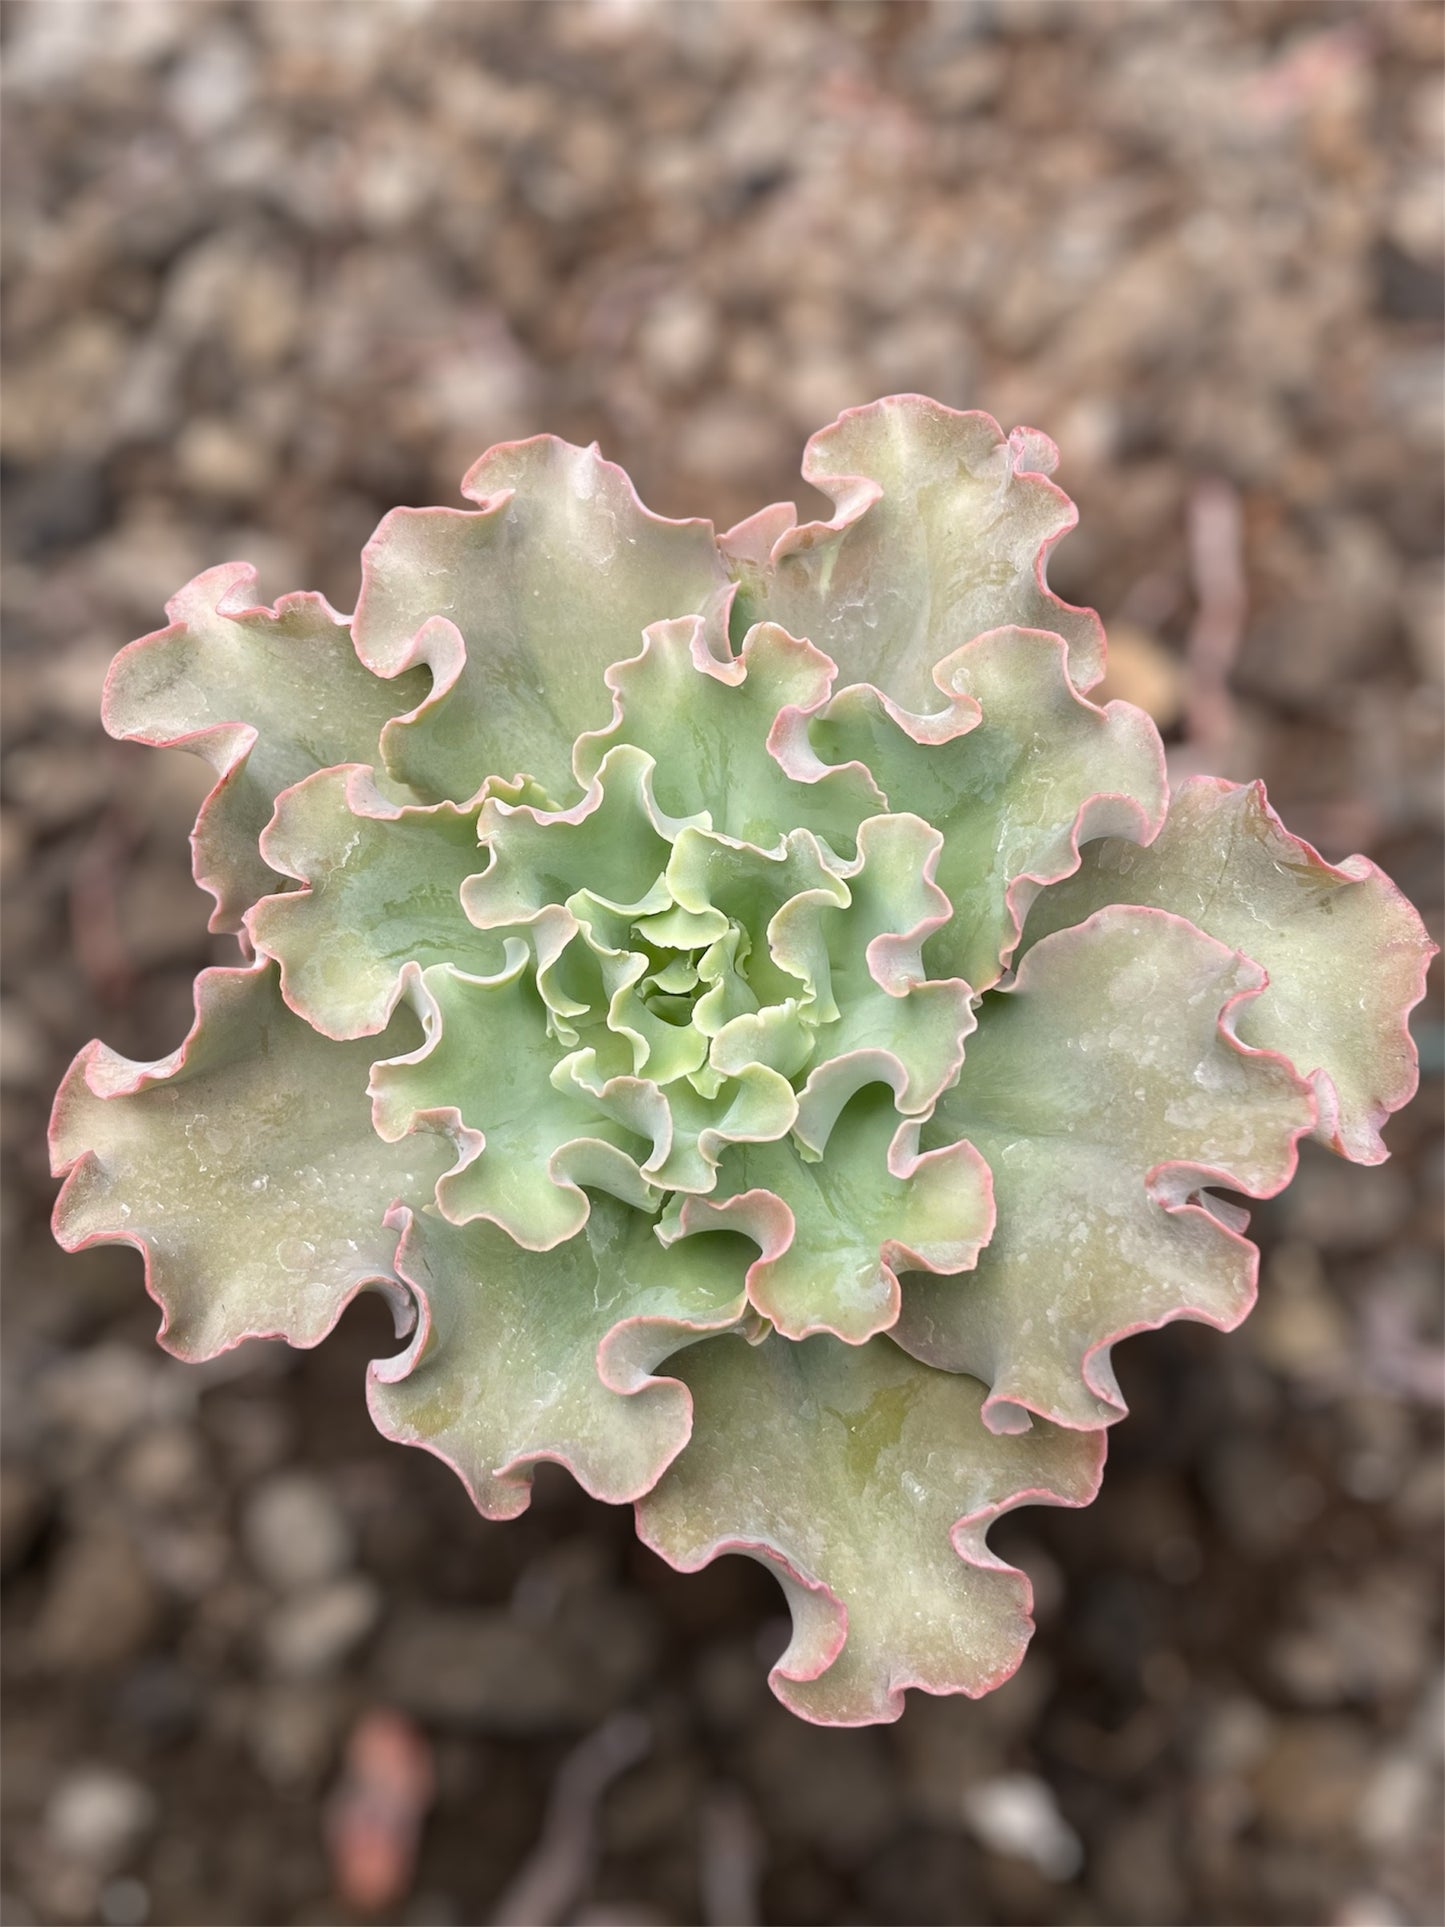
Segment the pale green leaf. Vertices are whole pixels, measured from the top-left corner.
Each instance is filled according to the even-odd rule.
[[[395,510],[384,519],[363,555],[363,587],[353,626],[360,655],[385,675],[427,659],[437,672],[437,689],[418,713],[387,732],[387,766],[429,800],[472,798],[487,777],[527,773],[559,801],[575,792],[570,753],[580,731],[606,726],[605,670],[639,650],[644,629],[653,622],[700,612],[719,627],[728,586],[709,523],[661,518],[644,508],[624,473],[597,453],[546,436],[493,448],[468,474],[462,492],[479,506],[474,512],[437,508]]]
[[[258,951],[279,960],[286,1000],[316,1028],[343,1039],[382,1030],[400,994],[403,966],[451,962],[475,975],[491,974],[503,965],[503,943],[475,929],[462,910],[459,889],[483,859],[477,840],[478,803],[401,806],[386,800],[366,767],[346,766],[318,772],[282,794],[260,846],[271,867],[308,887],[263,899],[247,916],[247,929]]]
[[[656,763],[653,785],[659,805],[675,818],[698,817],[720,834],[770,850],[789,829],[808,828],[827,841],[838,856],[848,856],[859,823],[882,807],[873,785],[861,769],[822,771],[814,783],[787,776],[770,749],[770,734],[781,709],[813,708],[827,699],[835,671],[826,657],[769,623],[748,632],[738,658],[720,662],[710,651],[705,623],[696,618],[651,627],[641,654],[608,670],[606,681],[613,692],[614,716],[609,727],[578,739],[575,763],[578,780],[590,784],[606,752],[618,743],[633,743]]]
[[[1238,1235],[1238,1215],[1203,1192],[1211,1184],[1266,1198],[1283,1188],[1295,1170],[1297,1138],[1313,1124],[1310,1091],[1278,1056],[1248,1052],[1234,1038],[1235,1019],[1264,981],[1260,968],[1179,918],[1156,910],[1118,908],[1043,940],[1024,959],[1012,988],[987,998],[957,1085],[942,1096],[927,1134],[972,1142],[993,1172],[998,1227],[971,1277],[955,1285],[908,1277],[896,1337],[919,1357],[982,1378],[991,1387],[984,1420],[998,1430],[1023,1428],[1032,1412],[1073,1427],[1107,1425],[1124,1410],[1109,1355],[1116,1339],[1182,1316],[1233,1327],[1252,1304],[1258,1253]]]
[[[652,1153],[665,1156],[669,1143],[666,1108],[655,1087],[626,1076],[595,1084],[568,1072],[575,1069],[548,1033],[546,1008],[534,984],[525,947],[511,939],[508,965],[494,976],[478,979],[444,964],[410,977],[411,991],[426,1032],[425,1042],[409,1055],[377,1063],[372,1075],[376,1129],[388,1141],[401,1141],[418,1128],[445,1128],[458,1148],[458,1163],[437,1185],[437,1204],[458,1225],[486,1217],[532,1250],[545,1251],[577,1235],[588,1217],[586,1186],[601,1187],[635,1205],[650,1207],[656,1194],[640,1168]]]
[[[994,1223],[989,1171],[971,1146],[959,1142],[919,1154],[920,1121],[900,1119],[886,1090],[875,1084],[856,1095],[820,1133],[816,1150],[804,1156],[792,1140],[732,1146],[723,1153],[714,1194],[683,1199],[675,1228],[684,1234],[726,1225],[747,1234],[763,1253],[748,1273],[751,1303],[785,1335],[796,1340],[822,1330],[857,1345],[894,1324],[899,1312],[898,1273],[910,1268],[956,1274],[974,1265]]]
[[[369,671],[357,657],[345,621],[317,594],[284,595],[271,610],[249,601],[257,573],[248,563],[228,563],[200,574],[165,606],[170,625],[121,650],[108,678],[103,713],[107,730],[121,739],[185,748],[206,759],[221,779],[202,808],[193,839],[194,875],[216,900],[212,928],[236,932],[248,907],[276,888],[276,879],[256,845],[281,791],[319,769],[346,762],[374,762],[386,721],[420,701],[428,685],[424,671],[413,671],[388,684]]]
[[[727,1551],[745,1552],[775,1569],[793,1613],[793,1637],[771,1675],[774,1691],[791,1710],[817,1722],[850,1725],[897,1719],[908,1687],[978,1697],[1015,1671],[1032,1630],[1028,1582],[989,1553],[983,1538],[992,1519],[1022,1502],[1082,1505],[1093,1496],[1102,1464],[1102,1438],[1041,1426],[1025,1438],[996,1437],[980,1421],[982,1385],[917,1364],[883,1337],[855,1349],[823,1336],[789,1344],[773,1336],[755,1348],[725,1336],[692,1347],[671,1365],[695,1397],[692,1441],[638,1508],[639,1532],[668,1561],[689,1572]]]
[[[1424,994],[1425,970],[1435,949],[1416,911],[1378,867],[1359,855],[1336,867],[1285,828],[1269,806],[1262,784],[1242,786],[1200,776],[1180,786],[1163,832],[1147,851],[1114,839],[1089,846],[1078,876],[1044,894],[1028,919],[1026,943],[1080,920],[1108,902],[1150,905],[1176,912],[1263,965],[1269,986],[1240,1010],[1239,1037],[1252,1046],[1281,1052],[1313,1083],[1320,1106],[1316,1136],[1352,1160],[1374,1164],[1387,1156],[1379,1126],[1414,1095],[1418,1079],[1416,1053],[1405,1018]]]
[[[1072,503],[1045,477],[1057,458],[1048,439],[1021,429],[1008,438],[986,413],[954,411],[917,395],[902,395],[849,411],[808,443],[802,474],[835,503],[833,519],[777,532],[766,561],[748,560],[757,545],[724,538],[740,578],[736,623],[770,620],[828,653],[846,682],[869,681],[908,710],[925,715],[941,707],[932,669],[965,642],[1006,623],[1048,630],[1067,640],[1074,683],[1088,689],[1103,672],[1103,635],[1094,612],[1066,606],[1042,584],[1043,559],[1050,545],[1077,520]]]
[[[428,1449],[455,1467],[484,1515],[504,1519],[526,1509],[534,1466],[545,1458],[563,1463],[591,1495],[612,1502],[629,1501],[650,1488],[689,1437],[690,1395],[673,1377],[652,1378],[652,1367],[683,1344],[742,1319],[746,1245],[727,1233],[691,1240],[678,1252],[663,1251],[648,1220],[607,1198],[598,1198],[581,1234],[543,1254],[521,1248],[499,1227],[482,1221],[458,1227],[429,1212],[395,1214],[404,1235],[398,1255],[398,1272],[415,1291],[422,1311],[414,1341],[400,1356],[373,1364],[368,1397],[376,1422],[386,1435]]]
[[[1168,794],[1162,746],[1149,716],[1126,702],[1112,702],[1101,709],[1077,694],[1069,680],[1061,639],[1034,631],[1004,629],[966,645],[939,667],[939,685],[979,706],[977,725],[942,742],[920,742],[888,714],[875,692],[863,686],[842,691],[808,727],[812,747],[826,763],[864,761],[895,811],[911,811],[942,833],[943,848],[934,873],[953,910],[927,946],[930,976],[962,978],[977,991],[993,986],[1012,954],[1024,916],[1041,886],[1076,868],[1081,841],[1110,834],[1146,841],[1162,823]]]
[[[396,1238],[382,1223],[390,1203],[424,1204],[449,1160],[445,1140],[424,1131],[395,1146],[381,1141],[372,1129],[366,1079],[377,1042],[338,1043],[319,1036],[282,1002],[274,965],[208,970],[197,981],[195,1026],[180,1050],[155,1064],[136,1064],[95,1043],[77,1057],[57,1098],[51,1141],[57,1172],[69,1172],[55,1211],[56,1235],[68,1250],[99,1242],[131,1242],[146,1254],[149,1290],[163,1308],[162,1342],[180,1357],[208,1358],[252,1336],[278,1336],[302,1346],[318,1343],[362,1285],[391,1279]],[[418,1026],[402,1011],[384,1043],[402,1048]]]

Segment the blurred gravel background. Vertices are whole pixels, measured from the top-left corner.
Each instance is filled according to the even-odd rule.
[[[1335,858],[1365,849],[1440,923],[1443,14],[1436,4],[941,3],[169,4],[162,0],[43,0],[4,7],[5,1003],[4,1921],[22,1923],[752,1923],[1438,1923],[1441,1919],[1439,999],[1417,1026],[1432,1083],[1389,1133],[1396,1161],[1370,1172],[1311,1156],[1288,1199],[1256,1214],[1267,1254],[1261,1310],[1233,1339],[1182,1326],[1121,1351],[1130,1417],[1090,1512],[1018,1514],[994,1535],[1036,1578],[1042,1629],[1021,1675],[987,1703],[914,1700],[895,1728],[827,1734],[790,1720],[765,1692],[782,1596],[742,1560],[682,1580],[632,1544],[629,1523],[547,1474],[522,1522],[482,1525],[443,1466],[374,1439],[361,1403],[364,1361],[393,1342],[380,1304],[360,1304],[317,1355],[261,1347],[197,1371],[163,1357],[132,1252],[63,1257],[48,1242],[43,1117],[65,1061],[93,1033],[138,1057],[170,1050],[186,1029],[193,969],[214,955],[183,843],[203,766],[102,740],[96,710],[105,662],[192,572],[236,555],[258,562],[266,596],[308,585],[351,607],[361,542],[393,503],[454,502],[461,470],[492,441],[549,429],[604,445],[658,510],[731,519],[795,486],[802,437],[847,404],[910,388],[1051,432],[1084,521],[1055,557],[1054,585],[1101,608],[1116,647],[1108,692],[1143,700],[1169,732],[1176,760],[1266,778],[1289,822]]]

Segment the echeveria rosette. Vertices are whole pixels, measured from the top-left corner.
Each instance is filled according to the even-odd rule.
[[[137,1244],[170,1350],[201,1359],[259,1333],[315,1344],[361,1288],[387,1292],[410,1343],[372,1368],[368,1399],[381,1430],[446,1458],[490,1518],[522,1511],[536,1462],[557,1459],[600,1499],[638,1502],[642,1537],[683,1569],[739,1549],[779,1573],[795,1619],[773,1686],[804,1717],[843,1724],[898,1717],[905,1689],[982,1694],[1016,1667],[1029,1633],[1027,1584],[986,1550],[987,1523],[1017,1503],[1087,1503],[1121,1402],[1109,1359],[1118,1338],[1181,1315],[1230,1326],[1252,1302],[1257,1257],[1224,1190],[1269,1197],[1287,1182],[1306,1131],[1366,1163],[1383,1156],[1378,1127],[1414,1088],[1405,1020],[1431,950],[1413,910],[1363,858],[1334,869],[1282,829],[1258,790],[1192,781],[1169,803],[1158,735],[1140,710],[1088,700],[1104,659],[1098,620],[1047,590],[1045,552],[1073,520],[1046,438],[905,396],[850,412],[810,443],[804,467],[836,512],[804,527],[780,504],[726,533],[653,515],[598,452],[544,438],[492,450],[466,478],[472,510],[397,509],[364,552],[362,599],[350,623],[310,595],[252,608],[243,564],[209,571],[170,604],[171,626],[121,652],[105,700],[114,733],[196,749],[219,773],[195,833],[196,873],[253,961],[200,977],[194,1030],[171,1059],[137,1066],[91,1044],[66,1077],[53,1126],[61,1242]]]

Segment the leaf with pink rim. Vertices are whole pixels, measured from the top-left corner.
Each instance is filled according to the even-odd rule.
[[[464,913],[459,892],[481,860],[476,826],[483,801],[498,795],[516,804],[532,795],[527,787],[491,783],[469,804],[397,804],[382,794],[371,767],[345,764],[318,772],[281,793],[259,845],[271,868],[304,887],[264,898],[248,912],[244,926],[258,954],[278,960],[283,995],[290,1007],[325,1035],[344,1040],[384,1030],[402,994],[404,966],[450,962],[474,975],[492,974],[504,964],[503,942],[478,931]]]
[[[428,1450],[456,1469],[485,1517],[507,1519],[526,1509],[534,1467],[544,1459],[563,1464],[590,1495],[615,1504],[632,1500],[651,1488],[688,1441],[692,1398],[678,1378],[653,1376],[653,1368],[691,1342],[743,1320],[746,1245],[731,1233],[712,1233],[696,1241],[686,1266],[668,1258],[647,1219],[607,1198],[597,1198],[583,1234],[547,1254],[526,1250],[489,1222],[456,1226],[435,1215],[394,1207],[387,1224],[401,1234],[396,1271],[416,1295],[421,1315],[411,1343],[403,1353],[371,1366],[367,1403],[385,1435]]]
[[[609,726],[580,736],[573,757],[578,782],[592,783],[607,752],[620,742],[635,745],[655,761],[653,785],[659,806],[675,819],[696,817],[721,835],[770,849],[786,831],[803,827],[828,840],[840,858],[848,855],[859,824],[884,806],[876,786],[861,764],[829,770],[816,762],[802,773],[786,768],[774,751],[772,731],[779,714],[810,713],[827,700],[837,670],[824,654],[769,623],[748,630],[737,658],[721,663],[711,651],[707,626],[699,616],[649,627],[640,654],[607,670],[606,680],[614,701]]]
[[[161,1344],[181,1358],[205,1360],[253,1336],[281,1337],[298,1346],[314,1346],[328,1333],[358,1289],[392,1281],[396,1239],[382,1224],[390,1200],[427,1201],[450,1156],[445,1140],[424,1131],[393,1147],[372,1130],[367,1080],[374,1044],[337,1044],[313,1032],[281,999],[275,967],[264,963],[245,969],[208,969],[196,982],[196,1022],[180,1049],[154,1064],[136,1064],[93,1042],[76,1058],[57,1097],[51,1128],[52,1168],[66,1177],[53,1216],[56,1236],[67,1250],[99,1243],[132,1243],[145,1254],[148,1290],[164,1310]],[[390,1040],[401,1045],[417,1028],[408,1013],[400,1013]]]
[[[282,596],[272,609],[249,602],[257,571],[242,561],[206,570],[166,603],[168,626],[120,650],[107,677],[102,712],[107,731],[120,739],[188,750],[210,763],[219,779],[202,806],[192,836],[195,880],[215,898],[212,929],[239,932],[245,911],[276,888],[276,876],[258,852],[258,842],[280,792],[314,772],[343,762],[374,762],[385,723],[425,694],[426,676],[411,672],[388,686],[358,662],[344,618],[312,592]]]
[[[684,1256],[688,1234],[729,1225],[748,1235],[761,1249],[746,1278],[749,1301],[784,1336],[797,1340],[823,1331],[855,1346],[892,1327],[899,1316],[899,1273],[908,1269],[955,1275],[975,1265],[995,1226],[990,1170],[970,1144],[960,1142],[919,1150],[920,1120],[899,1118],[886,1088],[874,1083],[861,1090],[818,1133],[809,1159],[789,1140],[726,1149],[713,1196],[684,1198],[674,1224]]]
[[[1388,1157],[1379,1127],[1414,1095],[1418,1082],[1417,1054],[1406,1019],[1424,994],[1427,967],[1437,949],[1412,905],[1376,865],[1360,855],[1334,866],[1286,829],[1268,803],[1264,786],[1198,776],[1185,782],[1172,799],[1167,826],[1147,852],[1112,839],[1089,846],[1077,876],[1042,898],[1029,918],[1024,940],[1030,944],[1110,903],[1142,904],[1173,911],[1256,960],[1269,975],[1268,987],[1240,1013],[1239,1036],[1248,1045],[1282,1052],[1313,1084],[1320,1109],[1315,1136],[1348,1159],[1371,1165]]]
[[[357,651],[377,675],[393,676],[424,660],[445,666],[431,698],[388,731],[384,747],[387,766],[428,800],[466,801],[489,776],[530,775],[559,802],[573,794],[572,747],[580,732],[606,725],[605,671],[637,650],[648,624],[696,613],[706,617],[719,654],[726,654],[726,611],[732,592],[708,521],[671,521],[645,508],[625,473],[589,448],[542,436],[493,448],[470,469],[461,489],[476,510],[397,508],[384,519],[363,554],[363,585],[353,624]]]
[[[984,1388],[973,1380],[924,1367],[882,1336],[859,1348],[816,1337],[751,1347],[723,1338],[691,1349],[673,1364],[696,1402],[689,1446],[637,1509],[639,1536],[672,1565],[692,1572],[727,1551],[744,1552],[770,1566],[783,1582],[795,1620],[793,1637],[770,1677],[775,1694],[793,1711],[823,1724],[857,1725],[899,1718],[906,1688],[979,1697],[1015,1672],[1032,1630],[1028,1581],[987,1552],[982,1538],[991,1519],[1023,1503],[1086,1505],[1096,1491],[1104,1455],[1103,1436],[1039,1426],[1025,1438],[997,1436],[979,1421]]]
[[[976,1145],[994,1175],[998,1229],[963,1291],[920,1277],[906,1279],[896,1338],[917,1356],[947,1369],[972,1372],[990,1386],[983,1422],[998,1431],[1023,1430],[1032,1413],[1075,1428],[1108,1425],[1124,1411],[1108,1352],[1121,1337],[1183,1316],[1231,1329],[1253,1304],[1257,1252],[1206,1195],[1210,1184],[1265,1198],[1279,1192],[1294,1174],[1298,1141],[1315,1123],[1311,1091],[1281,1055],[1246,1048],[1235,1035],[1239,1015],[1266,981],[1257,964],[1159,909],[1112,908],[1040,942],[1026,957],[1011,987],[988,1000],[957,1085],[940,1100],[930,1130]]]
[[[936,828],[942,845],[934,873],[952,911],[928,943],[930,975],[963,977],[977,992],[993,987],[1012,957],[1027,909],[1041,889],[1076,870],[1084,840],[1110,835],[1148,844],[1164,821],[1168,793],[1163,746],[1148,715],[1119,700],[1099,708],[1077,693],[1068,676],[1064,643],[1059,636],[1006,627],[963,646],[934,670],[938,686],[977,715],[976,724],[943,740],[923,740],[866,685],[845,689],[801,723],[812,751],[824,764],[859,761],[870,770],[893,811],[911,811]],[[788,725],[795,747],[799,724]]]
[[[803,477],[833,499],[836,513],[827,521],[784,527],[775,509],[766,524],[732,530],[723,539],[740,577],[734,629],[767,619],[827,652],[847,681],[872,680],[902,707],[925,716],[938,708],[932,668],[964,643],[1006,623],[1049,630],[1065,638],[1075,686],[1087,690],[1103,675],[1104,633],[1095,613],[1063,603],[1044,582],[1047,551],[1078,520],[1074,505],[1047,477],[1058,455],[1049,438],[1022,428],[1009,436],[983,411],[957,412],[919,395],[898,395],[849,411],[808,441]],[[752,561],[765,533],[774,536],[765,562]]]

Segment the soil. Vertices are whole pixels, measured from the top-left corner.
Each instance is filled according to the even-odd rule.
[[[390,505],[455,501],[460,473],[492,441],[546,429],[602,444],[658,510],[731,519],[790,495],[803,436],[847,404],[910,388],[1052,433],[1083,524],[1055,553],[1054,586],[1101,609],[1116,645],[1108,692],[1143,701],[1166,727],[1175,765],[1264,778],[1287,821],[1334,859],[1365,850],[1441,925],[1442,39],[1438,5],[999,0],[916,3],[208,4],[37,0],[4,8],[5,527],[3,1503],[6,1923],[415,1923],[1310,1923],[1365,1927],[1441,1921],[1440,996],[1416,1013],[1426,1088],[1389,1129],[1392,1163],[1366,1171],[1311,1154],[1294,1189],[1254,1218],[1265,1256],[1260,1311],[1233,1337],[1181,1324],[1120,1348],[1127,1399],[1101,1498],[1085,1513],[1022,1511],[993,1537],[1036,1581],[1040,1633],[1017,1679],[983,1703],[913,1699],[892,1728],[822,1733],[785,1715],[764,1684],[784,1635],[782,1595],[744,1560],[683,1579],[635,1545],[628,1520],[547,1471],[524,1519],[485,1525],[443,1465],[378,1440],[362,1403],[364,1363],[394,1344],[379,1301],[360,1303],[314,1354],[262,1345],[196,1370],[162,1356],[132,1251],[63,1256],[48,1239],[44,1114],[66,1061],[93,1034],[140,1058],[180,1040],[197,966],[229,957],[188,874],[185,832],[206,780],[198,762],[106,742],[96,716],[105,663],[193,572],[236,555],[258,563],[265,596],[308,585],[351,607],[361,544]]]

